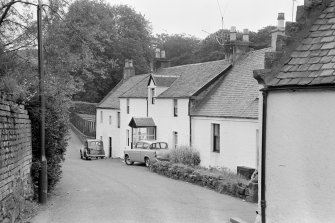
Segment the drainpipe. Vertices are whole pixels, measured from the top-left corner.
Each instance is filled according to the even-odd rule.
[[[265,184],[266,176],[266,130],[267,110],[267,101],[268,93],[265,89],[262,93],[263,97],[262,120],[262,149],[261,156],[262,154],[261,161],[261,199],[260,203],[261,207],[261,215],[262,223],[266,223],[266,213],[265,215],[266,207],[266,201],[265,197],[266,183]]]
[[[189,124],[189,142],[191,148],[192,146],[192,123],[190,111],[191,107],[191,100],[190,98],[188,104],[188,108]]]

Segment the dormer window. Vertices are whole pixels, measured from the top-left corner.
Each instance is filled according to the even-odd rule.
[[[155,104],[155,88],[151,88],[151,104]]]

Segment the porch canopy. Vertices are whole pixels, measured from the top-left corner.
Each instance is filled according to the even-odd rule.
[[[145,117],[137,118],[133,117],[130,122],[129,125],[132,128],[143,128],[152,127],[156,127],[156,126],[153,119],[150,117]]]

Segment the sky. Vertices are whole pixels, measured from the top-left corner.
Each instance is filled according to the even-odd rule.
[[[208,34],[216,31],[222,27],[222,16],[223,18],[223,28],[229,29],[232,26],[236,26],[237,30],[241,31],[246,28],[253,31],[256,31],[268,25],[277,25],[277,16],[279,12],[284,12],[286,21],[292,21],[292,16],[293,0],[105,0],[112,5],[125,4],[131,6],[138,12],[145,16],[151,23],[153,33],[181,34],[182,33],[194,36],[200,38],[205,38]],[[294,18],[297,5],[302,5],[304,0],[295,0]]]

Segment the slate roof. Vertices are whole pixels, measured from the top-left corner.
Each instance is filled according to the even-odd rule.
[[[206,96],[192,108],[191,113],[192,116],[224,117],[234,118],[245,118],[258,119],[258,106],[259,86],[257,82],[253,77],[253,70],[262,69],[264,68],[264,62],[265,52],[272,50],[269,48],[249,52],[241,58],[235,63],[230,71],[218,81],[214,87],[208,92]]]
[[[152,75],[152,77],[154,81],[156,86],[165,87],[170,87],[172,84],[179,76],[168,76],[158,75],[160,76],[156,75]]]
[[[203,87],[210,81],[229,68],[231,65],[228,61],[224,60],[215,61],[203,63],[192,64],[180,66],[172,67],[161,69],[158,74],[163,75],[176,75],[180,76],[169,88],[158,96],[158,98],[176,98],[189,97],[193,95],[200,89]]]
[[[327,84],[335,84],[335,1],[331,1],[329,5],[319,16],[311,28],[309,34],[302,42],[298,48],[292,53],[289,61],[283,66],[281,70],[268,84],[269,87],[298,85],[299,86],[307,86]]]
[[[133,117],[129,123],[129,126],[133,128],[139,128],[148,127],[152,127],[156,126],[152,118],[150,117],[143,117],[139,118]]]
[[[97,108],[105,108],[120,109],[120,103],[119,98],[122,94],[130,89],[131,89],[144,79],[148,78],[149,74],[144,74],[146,75],[136,75],[126,80],[122,80],[107,94],[97,106]]]
[[[147,98],[148,94],[148,89],[147,87],[150,76],[150,74],[145,74],[145,78],[144,78],[131,88],[127,91],[121,95],[120,94],[120,98]]]
[[[171,84],[167,90],[160,94],[157,98],[185,98],[190,97],[214,78],[215,78],[229,68],[232,65],[225,60],[219,60],[210,62],[193,64],[164,68],[160,69],[152,75],[167,76],[158,80],[159,84],[167,85]],[[145,98],[148,96],[147,85],[149,80],[149,76],[144,79],[135,86],[119,97],[121,98]],[[169,80],[168,80],[170,76],[179,77],[173,81],[173,77]]]

